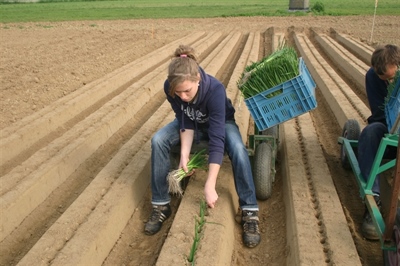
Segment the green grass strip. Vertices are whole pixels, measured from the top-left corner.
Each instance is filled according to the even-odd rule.
[[[4,23],[15,22],[41,22],[86,20],[109,20],[132,19],[155,19],[178,18],[204,18],[227,17],[280,16],[306,16],[310,15],[321,16],[374,15],[375,1],[355,0],[351,1],[345,0],[321,0],[309,3],[309,12],[302,11],[298,12],[289,11],[289,0],[214,0],[204,0],[200,1],[190,0],[118,0],[112,1],[86,0],[33,0],[29,3],[23,3],[18,0],[0,0],[0,22]],[[400,8],[400,0],[388,0],[379,2],[376,15],[394,15],[398,16]],[[310,12],[316,3],[322,3],[324,9],[317,12]]]

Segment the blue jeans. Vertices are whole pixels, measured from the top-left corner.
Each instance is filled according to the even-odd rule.
[[[225,149],[231,161],[233,170],[235,187],[239,198],[239,205],[241,209],[252,210],[258,210],[258,206],[256,198],[251,166],[247,150],[242,140],[238,127],[234,121],[227,121],[225,125]],[[170,203],[170,196],[168,192],[168,183],[166,178],[170,170],[170,159],[169,154],[172,147],[180,143],[179,123],[176,119],[155,133],[151,142],[152,153],[151,158],[151,178],[152,200],[152,204],[159,205]],[[203,138],[207,139],[207,136],[198,135]]]
[[[374,122],[366,126],[362,131],[359,137],[358,144],[358,161],[360,169],[362,176],[367,183],[368,178],[372,169],[372,165],[378,150],[381,140],[388,131],[387,127],[382,123],[378,122]],[[385,150],[384,158],[388,159],[392,159],[396,157],[396,148],[390,146]],[[374,183],[371,191],[375,194],[380,195],[380,177],[381,176],[377,175]]]

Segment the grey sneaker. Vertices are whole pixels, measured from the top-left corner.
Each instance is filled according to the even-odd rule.
[[[148,221],[145,225],[145,230],[144,230],[146,235],[153,235],[158,232],[161,228],[164,221],[171,215],[171,211],[170,204],[165,204],[167,205],[153,205],[153,209],[150,217]]]
[[[254,211],[244,210],[242,212],[242,218],[243,234],[242,236],[244,245],[250,248],[252,248],[258,245],[261,239],[259,229],[259,224],[258,211]]]
[[[369,240],[379,240],[379,236],[373,223],[372,218],[367,208],[365,211],[362,225],[361,230],[364,237],[365,238]],[[380,197],[378,196],[374,196],[374,198],[379,209],[381,209],[381,204]]]

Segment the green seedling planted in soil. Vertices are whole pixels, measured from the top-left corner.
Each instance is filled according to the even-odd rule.
[[[206,223],[211,224],[223,225],[218,223],[212,222],[207,222],[205,216],[207,216],[207,205],[205,201],[201,199],[200,204],[200,212],[199,217],[195,217],[195,234],[190,252],[188,258],[187,258],[191,265],[195,265],[195,257],[200,241],[203,236],[204,232],[204,228],[203,228]]]
[[[188,257],[188,261],[193,265],[195,265],[195,255],[200,241],[202,236],[203,236],[203,227],[206,222],[205,216],[206,208],[206,204],[204,200],[200,200],[200,215],[199,217],[195,217],[195,234],[192,246]]]

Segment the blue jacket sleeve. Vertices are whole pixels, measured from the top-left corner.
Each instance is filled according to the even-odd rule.
[[[374,122],[380,122],[386,124],[386,120],[384,110],[384,102],[388,92],[387,87],[388,85],[386,81],[380,79],[373,69],[372,67],[367,71],[365,79],[366,83],[366,88],[367,96],[371,112],[371,116],[368,119],[368,123],[370,124]]]
[[[224,87],[221,83],[219,86],[213,88],[213,95],[209,99],[207,106],[209,113],[209,128],[208,132],[209,138],[209,163],[214,163],[222,165],[222,159],[223,161],[225,142],[225,115],[226,109],[225,105],[226,97],[226,92]]]

